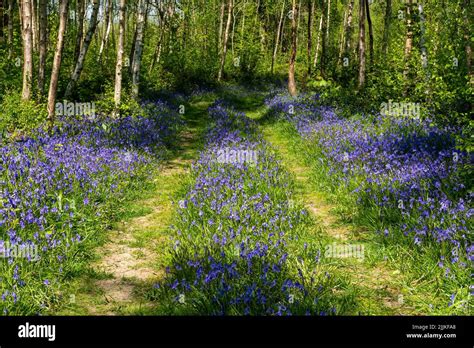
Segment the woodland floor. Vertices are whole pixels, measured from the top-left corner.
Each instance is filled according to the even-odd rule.
[[[172,221],[175,203],[189,176],[192,161],[196,160],[203,145],[204,134],[208,121],[207,111],[210,101],[202,101],[188,105],[185,114],[186,130],[180,134],[179,145],[157,171],[152,191],[125,207],[125,216],[108,234],[107,241],[94,252],[94,260],[86,274],[72,281],[70,303],[56,314],[65,315],[157,315],[156,306],[146,294],[164,274],[164,249],[167,245],[169,228]],[[331,243],[363,244],[367,254],[380,253],[379,246],[374,244],[367,238],[363,228],[342,220],[335,204],[330,202],[323,193],[316,191],[310,168],[299,153],[293,139],[286,137],[282,127],[265,121],[265,108],[261,99],[249,101],[236,99],[232,101],[235,106],[257,121],[264,137],[277,151],[287,170],[293,174],[296,185],[296,197],[313,216],[315,234]],[[411,284],[404,278],[400,269],[382,258],[365,257],[361,260],[347,258],[337,259],[325,266],[334,275],[347,278],[354,296],[358,308],[351,315],[398,315],[421,314],[412,304]]]

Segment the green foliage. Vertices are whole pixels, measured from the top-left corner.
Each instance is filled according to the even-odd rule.
[[[114,92],[114,88],[113,84],[110,84],[105,87],[105,91],[96,102],[97,110],[98,113],[106,115],[110,115],[114,113],[115,109]],[[139,104],[131,95],[125,87],[122,93],[121,102],[119,110],[119,115],[138,115],[142,114],[142,110]]]
[[[21,100],[21,94],[17,92],[7,92],[3,99],[2,103],[0,105],[0,132],[7,132],[11,133],[15,131],[22,132],[32,130],[37,127],[40,123],[46,119],[47,114],[45,105],[37,104],[33,101],[25,101]]]

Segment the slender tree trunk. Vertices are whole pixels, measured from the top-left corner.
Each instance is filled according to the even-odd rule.
[[[74,54],[74,66],[76,65],[79,58],[79,53],[80,55],[81,48],[83,41],[84,26],[85,6],[85,0],[78,0],[76,1],[77,23],[77,30],[75,47]]]
[[[60,0],[59,11],[60,18],[56,48],[54,57],[48,96],[48,120],[51,128],[54,123],[55,115],[55,103],[56,99],[58,82],[62,58],[62,54],[64,45],[64,39],[68,18],[68,8],[69,0]]]
[[[99,0],[93,0],[93,8],[89,28],[81,48],[78,60],[69,82],[66,89],[65,96],[67,99],[71,96],[76,84],[80,77],[84,64],[87,52],[93,36],[97,26],[97,21],[98,13],[100,2]]]
[[[311,60],[312,42],[312,34],[313,18],[314,6],[314,2],[310,0],[308,0],[308,16],[307,37],[307,57],[308,71],[308,75],[311,75],[311,70],[312,64]]]
[[[9,0],[8,3],[8,59],[12,59],[13,55],[13,38],[14,34],[13,27],[14,16],[13,15],[13,11],[15,0]]]
[[[121,102],[122,78],[122,72],[123,60],[124,48],[125,26],[125,14],[126,0],[120,0],[119,15],[119,33],[118,40],[117,55],[115,77],[115,87],[114,94],[115,110],[114,114],[118,115]]]
[[[284,0],[282,6],[280,17],[278,25],[275,43],[274,50],[272,58],[271,68],[271,72],[273,75],[274,69],[274,63],[276,59],[280,37],[281,29],[282,31],[282,25],[284,14],[286,0]]]
[[[369,32],[369,46],[370,62],[371,66],[373,66],[374,46],[374,41],[372,23],[371,17],[370,13],[369,0],[365,0],[366,13],[368,26]]]
[[[113,0],[108,0],[106,11],[106,17],[104,23],[106,25],[105,34],[102,39],[101,44],[99,51],[99,55],[98,59],[99,63],[102,59],[102,55],[104,51],[104,50],[107,46],[108,40],[113,22]]]
[[[321,55],[320,72],[321,76],[325,79],[327,78],[326,72],[327,54],[327,49],[329,28],[327,20],[329,19],[330,0],[328,4],[327,19],[324,15],[324,7],[323,5],[322,17],[323,21],[322,22],[322,30],[321,37],[322,41],[321,46]]]
[[[225,3],[223,0],[221,4],[220,15],[219,29],[218,44],[218,52],[220,53],[222,48],[222,44],[223,26],[225,10]]]
[[[326,33],[326,39],[328,42],[329,38],[330,22],[331,1],[332,0],[328,0],[327,18]]]
[[[232,13],[232,22],[231,39],[231,55],[233,60],[234,58],[234,43],[235,25],[236,22],[235,17],[236,19],[235,12],[235,8],[234,6]]]
[[[348,58],[349,53],[350,53],[352,38],[352,26],[353,14],[354,0],[351,0],[349,3],[347,19],[347,24],[345,32],[345,41],[344,56]]]
[[[428,56],[427,49],[425,43],[425,21],[423,9],[423,6],[420,2],[418,5],[418,13],[420,20],[420,46],[422,58],[422,66],[425,70],[426,74],[429,74],[427,73],[428,61]],[[425,76],[428,78],[428,75]]]
[[[245,27],[245,23],[246,17],[245,8],[247,4],[247,1],[245,0],[243,5],[242,16],[242,22],[240,38],[240,51],[243,52],[244,40]]]
[[[299,0],[297,10],[298,14],[297,23],[297,29],[300,28],[300,25],[301,11],[302,13],[301,8],[301,4],[302,0]],[[299,38],[297,34],[297,36],[297,44],[298,46],[298,42]],[[298,34],[298,29],[297,32]]]
[[[413,0],[407,0],[406,14],[407,22],[407,30],[405,44],[404,58],[405,60],[404,79],[407,80],[410,68],[410,60],[413,42],[413,35],[412,14],[412,10]]]
[[[36,52],[37,50],[38,45],[37,32],[38,34],[37,25],[37,15],[36,17],[37,9],[37,0],[32,0],[30,1],[31,11],[31,17],[32,33],[32,37],[33,51]]]
[[[40,97],[44,94],[45,78],[45,71],[47,52],[47,0],[39,0],[39,51],[38,84],[38,92]]]
[[[33,77],[33,52],[32,25],[31,0],[22,0],[22,4],[21,8],[22,14],[22,26],[23,48],[23,76],[22,99],[25,100],[30,100],[31,98]]]
[[[360,0],[359,3],[359,70],[358,87],[359,89],[363,87],[365,83],[366,60],[365,53],[365,4],[366,0]]]
[[[297,28],[296,17],[297,13],[296,0],[292,0],[292,8],[291,29],[291,33],[292,49],[289,63],[288,84],[288,88],[290,95],[295,96],[297,95],[297,92],[295,78],[295,65],[297,50]]]
[[[155,65],[156,64],[159,62],[161,53],[161,49],[162,45],[163,37],[165,29],[163,26],[162,22],[160,22],[160,32],[157,44],[156,44],[153,56],[152,61],[149,68],[148,73],[150,73],[152,72]]]
[[[390,30],[392,11],[392,5],[391,0],[386,0],[386,8],[384,22],[383,40],[382,45],[382,52],[384,56],[387,56],[388,52],[390,36]]]
[[[229,0],[228,5],[228,14],[226,27],[224,35],[222,53],[219,72],[218,73],[218,81],[221,81],[224,69],[227,51],[227,46],[229,34],[232,18],[233,4],[233,0]]]
[[[346,30],[347,20],[347,10],[345,10],[344,13],[343,25],[342,26],[340,37],[339,47],[338,62],[340,62],[342,57],[344,46],[344,35]]]
[[[138,97],[139,87],[140,73],[141,63],[143,48],[144,26],[146,13],[145,0],[139,0],[137,17],[135,50],[134,52],[132,72],[132,94],[135,99],[139,98]]]
[[[320,19],[318,34],[317,37],[317,42],[315,56],[313,66],[316,67],[317,65],[319,53],[320,44],[320,40],[321,36],[323,22],[324,14],[323,12]]]

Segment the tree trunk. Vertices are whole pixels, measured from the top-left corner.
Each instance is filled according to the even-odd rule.
[[[307,37],[307,57],[308,71],[308,75],[311,75],[311,67],[312,63],[311,61],[312,41],[312,34],[313,18],[314,6],[314,2],[310,0],[308,0],[308,16]]]
[[[45,70],[47,54],[47,0],[39,0],[39,52],[38,83],[38,92],[40,97],[44,94],[45,76]]]
[[[413,0],[407,0],[406,14],[407,16],[407,30],[405,44],[404,58],[405,60],[404,79],[407,80],[409,71],[410,69],[410,59],[412,48],[413,42],[413,38],[412,15],[412,8]]]
[[[137,34],[136,23],[135,25],[133,35],[129,56],[129,64],[128,69],[131,75],[133,72],[132,73],[133,64],[133,60],[135,55],[136,39]],[[127,21],[127,26],[130,26],[130,20]]]
[[[344,45],[344,35],[346,27],[347,19],[347,10],[344,11],[343,23],[341,28],[341,32],[339,38],[339,48],[338,59],[338,63],[340,62],[342,57]]]
[[[318,34],[317,38],[317,42],[315,56],[313,66],[316,67],[317,65],[319,53],[320,44],[320,40],[321,36],[323,22],[324,14],[323,12],[320,19]]]
[[[119,17],[119,35],[118,40],[117,55],[115,77],[115,87],[114,94],[115,110],[114,114],[118,115],[121,102],[122,76],[122,71],[124,48],[125,26],[125,12],[126,0],[120,0]]]
[[[161,52],[163,38],[165,29],[163,26],[162,22],[160,22],[160,32],[157,44],[156,43],[155,50],[153,56],[152,61],[149,68],[148,73],[150,73],[152,72],[155,65],[155,64],[159,63]]]
[[[37,11],[37,0],[32,0],[30,1],[31,11],[31,17],[32,37],[33,51],[37,51],[38,44],[37,35],[38,32],[37,27],[38,27],[37,23],[37,19],[36,15]]]
[[[227,46],[229,33],[232,19],[233,4],[233,0],[229,0],[228,5],[228,14],[226,27],[223,40],[223,44],[222,53],[219,71],[218,74],[218,81],[221,81],[224,69],[227,51]]]
[[[107,46],[108,40],[113,22],[113,0],[108,0],[106,11],[106,16],[104,24],[106,25],[105,34],[102,39],[101,44],[99,51],[99,55],[98,59],[99,63],[102,59],[102,55],[104,51],[104,50]]]
[[[365,0],[366,13],[368,26],[369,32],[369,46],[370,62],[371,66],[373,66],[374,46],[373,30],[372,25],[371,17],[370,13],[369,0]]]
[[[140,74],[141,62],[143,48],[144,26],[146,13],[145,0],[139,0],[138,7],[137,21],[136,28],[136,35],[135,48],[133,60],[132,75],[132,94],[135,99],[139,98],[138,97],[139,87]]]
[[[289,65],[288,82],[288,88],[290,95],[295,96],[297,95],[297,92],[295,78],[295,65],[297,50],[297,28],[296,17],[297,13],[296,0],[292,0],[292,7],[291,30],[291,34],[292,48]]]
[[[97,26],[97,20],[100,2],[99,0],[93,0],[93,8],[89,28],[81,48],[78,60],[69,82],[66,89],[65,95],[66,99],[70,97],[82,72],[87,52],[91,41]]]
[[[329,38],[330,21],[331,0],[328,0],[328,5],[327,16],[326,33],[326,39],[328,42]]]
[[[359,3],[359,70],[358,87],[359,89],[363,87],[365,83],[366,60],[365,53],[365,4],[366,0],[360,0]]]
[[[327,18],[324,15],[324,7],[323,5],[322,18],[322,29],[321,36],[322,40],[321,47],[321,54],[320,73],[323,78],[326,79],[326,68],[327,48],[328,39],[329,27],[327,21],[329,18],[329,7],[328,5]],[[330,5],[330,2],[327,4]]]
[[[22,22],[23,53],[23,75],[22,98],[24,100],[31,100],[31,95],[33,76],[33,52],[32,25],[31,0],[22,0],[21,12]]]
[[[14,34],[13,27],[13,19],[14,21],[13,11],[15,0],[9,0],[8,3],[8,59],[12,59],[13,55],[13,38]]]
[[[275,43],[274,50],[272,58],[271,68],[271,72],[273,75],[274,69],[274,63],[276,59],[280,37],[280,34],[282,29],[282,25],[284,14],[286,0],[284,0],[282,6],[282,8],[278,25],[276,38]]]
[[[384,56],[387,56],[388,52],[390,35],[390,28],[392,12],[392,5],[391,0],[386,0],[386,8],[384,22],[383,40],[382,47],[382,52]]]
[[[344,55],[347,59],[351,48],[352,36],[352,24],[353,14],[354,0],[351,0],[349,3],[347,19],[347,22],[345,32],[345,40]]]
[[[51,128],[54,123],[55,115],[55,103],[56,99],[58,82],[62,58],[62,54],[64,45],[64,39],[68,18],[68,8],[69,0],[61,0],[60,5],[59,12],[60,18],[58,33],[57,43],[54,57],[50,83],[48,97],[48,120]]]
[[[85,7],[84,9],[85,4],[85,0],[77,0],[76,3],[76,9],[78,22],[77,23],[77,30],[75,47],[74,54],[74,66],[76,65],[79,58],[79,56],[83,40],[84,25]]]
[[[220,12],[219,32],[218,43],[218,51],[220,54],[222,47],[222,43],[223,27],[225,8],[225,3],[226,2],[222,1]]]

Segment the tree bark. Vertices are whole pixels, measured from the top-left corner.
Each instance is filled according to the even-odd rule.
[[[366,61],[365,52],[365,4],[366,0],[360,0],[359,3],[359,69],[358,88],[360,89],[364,86],[365,82]]]
[[[33,77],[33,52],[32,25],[31,0],[22,0],[21,12],[22,14],[22,27],[23,49],[23,75],[22,100],[30,100],[31,98],[32,87]]]
[[[106,25],[105,34],[102,39],[101,44],[99,51],[99,55],[98,59],[99,63],[102,59],[102,55],[108,43],[108,39],[110,34],[111,28],[113,24],[113,0],[108,0],[106,10],[106,16],[104,24]]]
[[[221,81],[224,69],[227,51],[227,46],[229,34],[232,18],[233,4],[233,0],[229,0],[228,3],[228,14],[226,27],[223,40],[223,44],[222,53],[219,71],[218,74],[218,81]]]
[[[220,54],[222,47],[222,41],[223,27],[225,8],[225,3],[223,0],[221,4],[220,15],[219,29],[218,46],[218,51]]]
[[[77,23],[77,30],[75,47],[74,54],[74,66],[76,65],[79,58],[79,56],[83,40],[84,27],[85,5],[85,0],[78,0],[76,1]]]
[[[36,8],[37,0],[32,0],[30,1],[31,11],[31,17],[32,35],[33,51],[37,51],[38,44],[37,35],[38,32],[37,27],[37,19],[36,15],[37,11]]]
[[[409,62],[411,54],[413,42],[413,35],[412,14],[412,10],[413,0],[407,0],[406,14],[407,16],[407,30],[405,44],[404,58],[405,60],[404,79],[407,80],[410,68],[410,62]]]
[[[349,53],[351,48],[352,36],[352,24],[353,14],[354,0],[351,0],[349,3],[348,9],[347,22],[345,32],[345,41],[344,56],[348,58]]]
[[[323,12],[320,19],[318,34],[317,38],[317,42],[315,56],[313,66],[316,67],[317,65],[319,53],[320,44],[320,40],[321,36],[323,22],[324,14]]]
[[[369,32],[369,48],[370,62],[371,66],[373,66],[374,46],[373,30],[372,26],[372,22],[370,13],[369,0],[365,0],[366,13],[368,26]]]
[[[40,97],[44,94],[45,78],[45,70],[47,54],[47,0],[39,0],[39,52],[38,83],[38,92]]]
[[[338,59],[338,63],[340,62],[342,57],[344,45],[344,34],[346,29],[347,17],[347,10],[345,10],[344,12],[343,25],[342,23],[341,33],[339,39],[339,48]]]
[[[119,35],[118,40],[117,55],[115,77],[115,87],[114,94],[115,110],[114,114],[118,115],[121,102],[122,76],[123,57],[124,51],[125,24],[125,12],[126,0],[120,0],[119,15]]]
[[[383,40],[382,45],[382,52],[384,56],[387,56],[388,52],[390,36],[390,30],[392,11],[392,5],[391,0],[386,0],[386,8],[384,22]]]
[[[14,37],[13,24],[14,19],[13,15],[13,11],[15,0],[9,0],[8,3],[8,59],[12,59],[13,55],[13,35]]]
[[[69,82],[66,89],[65,96],[67,99],[71,96],[74,89],[79,79],[82,72],[87,52],[93,36],[95,32],[97,25],[97,20],[100,2],[99,0],[93,0],[93,8],[89,28],[81,48],[77,63],[72,74]]]
[[[274,63],[276,59],[280,37],[280,34],[282,29],[282,25],[284,14],[285,7],[286,3],[286,0],[284,0],[282,6],[280,17],[278,25],[275,43],[273,55],[272,56],[271,71],[272,75],[274,71]]]
[[[327,17],[324,16],[324,7],[323,5],[322,18],[322,28],[321,37],[322,41],[321,46],[321,54],[320,73],[323,78],[326,79],[327,75],[326,74],[326,68],[327,48],[328,38],[329,28],[327,20],[329,19],[329,12],[330,14],[329,7],[330,3],[329,1],[328,6]]]
[[[139,98],[138,97],[139,87],[140,74],[141,62],[143,48],[144,26],[146,13],[145,0],[139,0],[138,7],[137,21],[136,30],[136,35],[135,48],[133,60],[132,75],[132,94],[135,99]]]
[[[312,42],[312,34],[313,18],[314,6],[314,2],[310,0],[308,0],[308,11],[307,42],[307,57],[308,71],[308,75],[311,75],[311,70],[312,64],[311,60]]]
[[[64,38],[67,25],[68,17],[68,8],[69,0],[61,0],[60,5],[59,12],[60,18],[56,48],[54,57],[50,83],[49,87],[48,98],[48,120],[51,128],[54,123],[55,117],[55,103],[56,99],[58,82],[62,58],[62,54],[64,45]]]
[[[326,33],[326,40],[329,40],[329,36],[330,22],[330,16],[331,4],[331,0],[328,0],[327,18]]]
[[[296,0],[292,0],[292,8],[291,29],[291,33],[292,49],[289,63],[288,84],[288,88],[290,95],[295,96],[297,95],[297,92],[295,78],[295,65],[297,50],[297,26],[296,19],[297,13]]]

